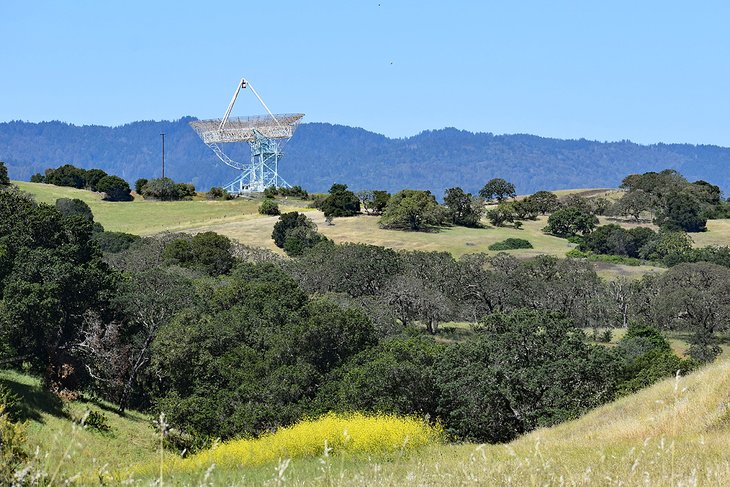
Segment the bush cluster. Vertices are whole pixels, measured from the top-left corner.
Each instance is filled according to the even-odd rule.
[[[296,185],[290,188],[284,187],[269,187],[264,190],[264,197],[269,198],[276,198],[277,196],[298,198],[305,199],[309,198],[309,193],[300,186]]]
[[[7,168],[4,162],[0,160],[0,188],[6,187],[10,185],[10,180],[8,174]]]
[[[508,238],[503,241],[494,243],[489,246],[489,250],[496,251],[502,251],[518,249],[532,249],[533,247],[531,243],[527,240],[518,238]]]
[[[191,200],[196,194],[194,185],[187,183],[176,183],[171,179],[166,177],[156,179],[146,180],[140,180],[136,183],[141,183],[141,181],[145,181],[144,184],[136,184],[135,187],[140,186],[140,194],[147,199],[153,199],[163,201]]]
[[[327,218],[354,216],[360,212],[360,199],[351,191],[347,190],[347,185],[341,184],[333,184],[330,189],[328,195],[320,204],[319,208]]]
[[[721,191],[719,187],[702,180],[690,182],[676,171],[669,170],[628,175],[622,182],[622,186],[627,192],[617,204],[615,211],[620,214],[629,215],[638,220],[642,212],[654,212],[654,223],[666,230],[673,231],[698,232],[705,231],[707,218],[721,218],[727,214],[728,206],[721,198]]]
[[[660,230],[658,233],[647,227],[638,227],[626,230],[615,223],[598,227],[593,233],[582,237],[577,240],[579,253],[572,251],[571,256],[578,257],[588,257],[591,253],[609,257],[617,257],[616,262],[637,265],[641,263],[638,259],[648,260],[668,266],[672,266],[686,262],[709,262],[724,266],[730,267],[730,246],[711,246],[699,248],[693,248],[691,238],[683,231]]]
[[[234,198],[234,195],[228,193],[228,191],[223,188],[219,187],[211,187],[206,194],[206,198],[212,200],[230,200]]]
[[[327,240],[324,236],[318,233],[316,225],[306,215],[296,212],[290,212],[281,215],[279,219],[273,228],[272,237],[276,246],[283,249],[289,256],[298,256],[303,254],[305,250]]]

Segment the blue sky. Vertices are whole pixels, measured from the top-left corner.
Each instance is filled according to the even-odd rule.
[[[183,1],[0,1],[0,6],[0,120],[60,120],[78,124],[118,125],[136,120],[176,119],[186,115],[211,118],[221,117],[239,77],[246,76],[274,112],[305,112],[305,121],[321,121],[356,126],[397,138],[447,126],[494,133],[530,133],[549,137],[718,144],[730,147],[730,2],[630,1],[366,1],[191,2]],[[237,103],[234,116],[263,112],[250,92]]]

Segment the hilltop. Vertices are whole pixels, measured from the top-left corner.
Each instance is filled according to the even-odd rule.
[[[638,145],[629,141],[607,142],[555,139],[523,134],[503,135],[476,133],[450,128],[428,131],[407,138],[393,139],[363,129],[325,123],[304,123],[286,146],[280,174],[289,182],[315,192],[326,191],[333,182],[347,183],[353,189],[384,189],[392,192],[404,188],[430,189],[439,199],[447,188],[457,186],[474,193],[488,180],[496,176],[513,181],[520,193],[571,188],[617,187],[626,174],[671,168],[678,170],[691,180],[702,179],[713,181],[726,191],[730,190],[730,149],[716,146],[681,144]],[[188,125],[192,116],[173,121],[139,121],[116,127],[76,126],[60,122],[27,123],[19,121],[0,123],[0,159],[8,163],[11,179],[28,180],[32,174],[67,163],[86,168],[97,167],[133,182],[138,178],[160,176],[160,133],[166,133],[166,174],[178,181],[192,182],[200,190],[223,185],[236,177],[236,172],[219,161]],[[247,160],[248,148],[230,151],[234,159]]]

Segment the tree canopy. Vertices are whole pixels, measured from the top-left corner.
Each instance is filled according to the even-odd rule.
[[[444,198],[444,203],[448,210],[448,216],[451,222],[455,225],[470,227],[474,227],[479,226],[480,220],[484,212],[484,204],[482,200],[478,198],[474,198],[470,193],[466,193],[459,187],[447,189]]]
[[[498,202],[501,202],[507,198],[514,198],[516,195],[516,189],[514,185],[502,178],[493,178],[486,183],[483,188],[479,191],[479,195],[484,198],[490,200],[496,198]]]
[[[328,195],[321,204],[320,208],[326,217],[346,217],[353,216],[360,212],[360,199],[351,191],[347,190],[347,185],[341,184],[333,184],[330,189]]]
[[[98,182],[96,187],[99,192],[105,193],[105,199],[111,201],[132,201],[131,190],[128,183],[123,179],[116,176],[103,176]]]
[[[435,198],[429,191],[413,190],[402,190],[391,197],[381,218],[380,225],[384,228],[417,231],[428,230],[443,223],[444,216]]]
[[[589,233],[598,225],[599,221],[597,217],[591,213],[575,207],[559,208],[548,217],[548,224],[545,228],[545,232],[560,237],[566,237],[578,235],[585,235]]]

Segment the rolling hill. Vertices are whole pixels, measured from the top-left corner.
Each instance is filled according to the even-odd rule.
[[[730,148],[681,144],[638,145],[629,141],[606,142],[554,139],[522,134],[504,135],[471,132],[450,128],[426,131],[408,138],[394,139],[358,128],[322,123],[304,123],[286,146],[280,174],[289,182],[316,192],[326,191],[333,182],[347,183],[353,189],[383,189],[395,191],[405,188],[428,189],[440,198],[446,188],[458,186],[475,193],[489,178],[503,177],[515,183],[520,194],[538,190],[589,187],[616,187],[626,174],[674,168],[692,180],[707,179],[730,192]],[[235,171],[219,162],[188,125],[192,116],[173,121],[139,121],[116,127],[70,125],[62,122],[29,123],[18,121],[0,123],[0,159],[8,163],[11,179],[28,180],[32,174],[67,163],[86,168],[98,167],[133,182],[140,177],[157,177],[160,173],[160,133],[166,133],[166,174],[179,181],[192,182],[200,190],[223,185],[235,177]],[[247,160],[248,148],[230,151],[234,159]]]

